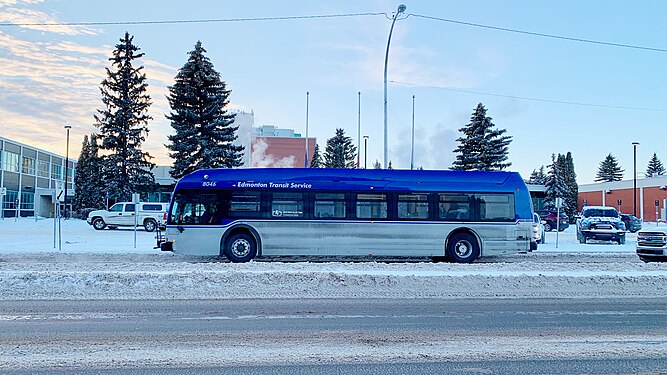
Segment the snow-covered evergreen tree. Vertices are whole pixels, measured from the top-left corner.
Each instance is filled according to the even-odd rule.
[[[559,159],[561,164],[560,168],[562,173],[563,180],[566,186],[566,194],[564,197],[565,207],[564,211],[572,222],[573,221],[578,212],[578,185],[576,179],[576,173],[575,173],[573,160],[571,152],[567,152],[567,154],[561,158],[559,153]]]
[[[470,123],[458,130],[465,135],[455,140],[461,144],[453,151],[458,154],[451,168],[455,170],[501,170],[512,165],[507,161],[508,157],[508,147],[513,137],[505,135],[507,129],[496,129],[491,117],[486,116],[487,111],[481,102],[480,102],[471,117]]]
[[[95,133],[91,134],[90,141],[87,135],[84,136],[81,152],[78,160],[76,172],[74,179],[75,188],[76,192],[74,200],[73,208],[76,212],[86,208],[100,209],[104,207],[105,194],[102,179],[102,162],[98,152],[98,147]]]
[[[327,140],[327,144],[324,156],[324,164],[326,168],[356,168],[356,146],[354,146],[351,138],[346,136],[343,129],[337,128],[335,136]]]
[[[169,87],[169,101],[172,111],[167,117],[176,133],[168,137],[170,142],[166,147],[173,152],[169,154],[175,161],[170,173],[172,177],[179,178],[199,169],[210,168],[233,168],[241,165],[244,147],[232,144],[237,138],[237,126],[233,126],[235,115],[227,111],[231,91],[226,89],[226,83],[221,80],[220,74],[216,71],[199,40],[189,55],[188,60],[175,77],[175,84]]]
[[[390,170],[394,169],[393,168],[391,160],[390,160],[388,164],[388,165],[387,169]]]
[[[665,168],[660,160],[657,156],[657,153],[654,153],[648,164],[647,169],[645,175],[646,178],[665,175],[666,171]]]
[[[380,162],[376,158],[376,160],[373,165],[373,169],[382,169],[382,166]]]
[[[140,149],[149,130],[147,124],[153,118],[147,114],[151,102],[147,89],[146,75],[142,72],[144,66],[134,67],[134,60],[144,57],[144,53],[136,53],[141,49],[133,44],[133,37],[126,32],[124,36],[116,46],[111,59],[112,68],[106,68],[107,76],[102,82],[100,89],[104,106],[95,117],[101,141],[100,148],[106,151],[103,157],[104,165],[104,181],[112,199],[119,200],[129,200],[132,193],[152,190],[155,184],[151,171],[156,165],[149,160],[153,157]]]
[[[527,182],[528,184],[539,185],[544,185],[544,184],[546,180],[546,175],[544,170],[544,166],[542,165],[539,170],[533,170]]]
[[[619,181],[622,179],[624,170],[619,166],[616,158],[610,153],[605,158],[602,162],[601,160],[596,176],[595,181],[598,182],[606,182]]]
[[[545,184],[546,189],[545,194],[544,205],[546,209],[555,211],[557,209],[556,204],[556,198],[563,198],[563,204],[560,209],[564,212],[567,208],[567,203],[564,198],[567,196],[567,187],[563,178],[561,167],[563,157],[559,154],[560,163],[554,154],[552,157],[552,163],[547,167],[549,168]]]
[[[318,144],[316,144],[314,150],[312,159],[310,164],[310,168],[322,168],[323,166],[322,157],[321,157]]]

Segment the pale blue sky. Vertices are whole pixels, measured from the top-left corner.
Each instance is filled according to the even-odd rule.
[[[665,123],[667,89],[664,71],[667,53],[553,39],[443,22],[415,16],[421,15],[538,33],[665,49],[667,1],[479,1],[406,1],[408,18],[396,22],[389,57],[389,158],[396,168],[409,168],[412,95],[416,96],[415,124],[416,130],[415,165],[446,170],[454,158],[455,142],[478,102],[483,102],[496,125],[514,138],[509,148],[511,168],[527,178],[532,170],[550,163],[552,153],[572,152],[579,183],[592,183],[600,161],[611,152],[625,170],[624,179],[632,179],[632,141],[638,141],[637,172],[642,177],[653,151],[667,163]],[[321,148],[340,126],[357,141],[357,92],[361,91],[361,133],[369,136],[368,163],[383,159],[383,62],[390,22],[384,15],[343,18],[153,25],[107,25],[79,27],[0,26],[0,135],[64,154],[64,124],[72,124],[70,155],[77,155],[84,134],[95,132],[93,114],[102,107],[98,89],[113,46],[127,29],[145,54],[143,61],[154,103],[151,113],[154,117],[145,147],[162,166],[170,163],[163,145],[172,129],[163,114],[169,110],[165,91],[197,40],[201,40],[209,56],[231,91],[232,108],[255,112],[255,125],[269,124],[305,132],[306,92],[310,92],[309,135],[317,137]],[[0,23],[99,22],[249,18],[386,12],[390,16],[400,3],[381,0],[355,1],[168,1],[0,0]],[[587,106],[527,100],[518,97],[601,105]],[[648,108],[652,110],[610,108],[605,106]]]

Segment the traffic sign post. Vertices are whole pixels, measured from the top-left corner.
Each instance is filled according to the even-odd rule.
[[[4,221],[4,196],[6,195],[7,191],[6,187],[1,187],[0,190],[0,216],[3,221]]]
[[[563,201],[563,198],[557,197],[556,200],[557,211],[556,222],[556,230],[557,228],[556,235],[556,249],[558,248],[558,244],[560,228],[560,209],[562,205]]]
[[[137,193],[133,193],[132,196],[132,201],[134,204],[134,247],[136,250],[136,239],[137,229],[138,221],[137,223],[138,217],[138,208],[140,199],[140,195]]]
[[[656,220],[656,226],[660,225],[659,224],[659,208],[660,204],[659,200],[655,200],[655,206],[656,216],[655,214]]]

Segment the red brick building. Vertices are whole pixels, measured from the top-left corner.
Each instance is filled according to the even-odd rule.
[[[306,146],[306,138],[298,137],[254,137],[251,146],[251,166],[262,168],[304,168],[305,164]],[[308,142],[309,164],[312,159],[317,139],[308,137]]]
[[[583,206],[611,206],[626,214],[634,214],[634,209],[633,198],[635,194],[634,184],[634,180],[623,180],[625,181],[605,182],[579,185],[579,190],[578,201],[580,210]],[[636,216],[647,222],[665,221],[666,217],[665,207],[667,202],[667,176],[659,176],[659,177],[636,179],[636,211]]]

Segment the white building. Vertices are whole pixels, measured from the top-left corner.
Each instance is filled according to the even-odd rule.
[[[18,215],[24,217],[37,215],[47,217],[52,217],[54,213],[54,192],[64,191],[65,164],[66,158],[62,156],[5,138],[0,137],[0,191],[2,202],[0,216],[5,217],[14,217]],[[74,160],[70,159],[67,166],[67,201],[70,206],[75,193],[73,181],[78,157]]]

